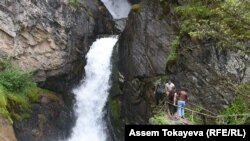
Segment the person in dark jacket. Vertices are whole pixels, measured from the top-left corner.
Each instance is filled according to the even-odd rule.
[[[177,97],[177,93],[175,87],[167,93],[168,99],[168,112],[170,116],[174,116],[176,112],[176,108],[175,105],[176,107]]]
[[[156,105],[158,105],[163,101],[165,94],[166,96],[166,91],[165,84],[162,78],[161,81],[158,85],[157,83],[157,86],[155,88],[154,95],[155,93]]]

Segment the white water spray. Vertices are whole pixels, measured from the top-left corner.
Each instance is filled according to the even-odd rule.
[[[127,17],[129,12],[130,12],[131,6],[127,0],[101,0],[109,11],[115,20],[116,19],[120,19],[125,18]]]
[[[103,109],[106,103],[108,95],[108,91],[110,87],[109,79],[111,72],[111,59],[112,51],[114,46],[117,41],[117,37],[110,37],[106,38],[97,39],[90,48],[90,49],[87,55],[87,64],[85,68],[86,75],[80,86],[76,89],[73,90],[74,95],[75,93],[77,104],[76,102],[76,106],[75,112],[77,115],[76,125],[73,129],[72,135],[68,141],[106,141],[106,130],[108,130],[106,127],[105,121],[103,121]]]

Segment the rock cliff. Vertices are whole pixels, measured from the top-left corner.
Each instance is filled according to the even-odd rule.
[[[112,18],[106,10],[104,6],[98,1],[89,0],[80,2],[74,2],[66,0],[48,0],[44,1],[32,0],[25,1],[9,0],[0,1],[0,27],[1,31],[0,33],[1,37],[0,42],[0,58],[13,58],[14,62],[24,69],[34,73],[34,79],[41,84],[50,86],[53,89],[59,90],[50,84],[51,81],[46,81],[53,77],[64,76],[59,79],[74,79],[79,78],[79,76],[82,72],[84,61],[81,61],[88,50],[89,46],[98,34],[104,34],[113,33],[114,29],[113,28]],[[67,83],[60,87],[61,88],[71,84]]]
[[[73,119],[72,120],[72,116],[69,115],[69,110],[63,101],[62,97],[59,95],[49,91],[41,90],[39,92],[39,99],[36,103],[32,104],[32,110],[29,116],[30,117],[20,121],[15,121],[14,123],[14,127],[17,139],[20,141],[41,141],[58,140],[67,138],[67,136],[69,136],[71,127],[69,123],[71,123]]]
[[[21,141],[39,141],[62,138],[67,136],[70,130],[70,126],[73,122],[72,108],[73,96],[70,92],[73,86],[78,83],[84,73],[85,55],[93,41],[100,35],[105,34],[112,34],[116,32],[112,18],[103,4],[98,0],[86,0],[82,1],[62,0],[2,0],[0,3],[0,60],[9,59],[23,70],[28,71],[32,73],[32,79],[39,84],[39,86],[56,92],[60,94],[62,98],[53,99],[43,96],[38,103],[33,105],[33,110],[29,119],[21,122],[14,122],[15,130],[17,134],[17,139]]]
[[[12,126],[8,121],[9,120],[7,120],[1,116],[0,117],[0,125],[1,123],[0,130],[0,140],[3,141],[17,141],[15,134],[15,133]]]

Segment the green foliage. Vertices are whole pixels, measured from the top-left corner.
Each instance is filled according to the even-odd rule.
[[[4,91],[4,87],[0,85],[0,114],[7,118],[10,122],[10,123],[14,123],[13,122],[10,115],[9,111],[7,109],[8,104],[6,96]]]
[[[28,82],[28,76],[30,76],[26,73],[22,73],[21,71],[13,69],[9,70],[6,70],[0,73],[0,84],[10,91],[23,91],[23,90],[26,86]]]
[[[139,12],[140,10],[140,4],[133,4],[132,6],[132,10],[136,12]]]
[[[172,42],[170,46],[170,52],[167,58],[166,65],[167,66],[174,63],[176,61],[177,57],[177,50],[180,45],[180,38],[181,37],[177,36],[176,37]]]
[[[224,118],[223,124],[244,124],[246,122],[247,118],[248,117],[243,116],[241,117],[237,117],[237,118],[236,120],[234,114],[241,114],[246,112],[248,108],[247,107],[246,103],[245,102],[244,103],[242,98],[236,98],[234,102],[221,114],[226,115],[226,118]]]
[[[176,13],[182,17],[182,23],[180,29],[180,33],[189,35],[192,39],[205,40],[212,39],[217,41],[217,46],[220,47],[234,48],[243,49],[247,49],[247,43],[250,39],[250,32],[248,32],[250,29],[250,1],[238,0],[206,0],[202,1],[198,0],[186,0],[186,4],[179,6],[175,8]]]
[[[120,116],[120,103],[118,98],[111,98],[109,101],[109,105],[111,112],[111,114],[114,119],[118,119]]]
[[[158,113],[154,115],[154,116],[149,119],[149,123],[153,124],[154,125],[165,125],[169,124],[169,122],[166,116],[165,112],[158,112]]]
[[[39,94],[39,88],[33,83],[32,83],[27,87],[26,88],[24,91],[24,92],[31,103],[32,102],[37,102],[39,98],[38,92]]]
[[[242,85],[239,85],[237,90],[237,94],[239,94],[231,104],[229,107],[224,110],[221,114],[225,116],[218,119],[217,123],[220,124],[238,124],[244,124],[246,123],[249,116],[237,116],[237,117],[234,115],[246,114],[250,114],[250,104],[249,106],[250,98],[249,100],[250,94],[250,85],[244,84],[240,84]]]
[[[80,6],[81,2],[81,0],[69,0],[69,4],[75,7],[76,7]]]
[[[197,18],[209,18],[211,15],[210,9],[206,6],[204,5],[200,2],[196,2],[194,3],[193,3],[177,7],[176,6],[175,12],[176,10],[177,14],[179,14],[185,19],[187,19],[192,18],[190,19]]]
[[[31,103],[37,101],[38,99],[38,89],[35,83],[32,82],[29,78],[29,74],[25,72],[22,71],[16,67],[15,67],[6,61],[7,62],[1,63],[4,64],[4,68],[0,73],[0,112],[4,117],[8,119],[10,123],[13,123],[13,120],[20,120],[28,117],[29,113],[31,110]]]
[[[185,118],[186,116],[188,120],[195,124],[200,125],[203,123],[202,120],[201,116],[199,114],[195,113],[192,114],[192,112],[187,110],[185,110],[186,114],[185,112]],[[201,112],[202,108],[201,110],[201,105],[200,107],[196,107],[194,110],[194,111]]]

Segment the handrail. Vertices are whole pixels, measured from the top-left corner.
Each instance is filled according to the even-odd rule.
[[[209,110],[195,104],[190,102],[187,103],[190,104],[200,108],[202,108],[202,110],[204,110],[214,115],[218,115],[214,113],[215,112],[209,111]]]
[[[206,116],[207,117],[218,119],[221,118],[225,119],[223,118],[227,117],[233,117],[233,116],[237,119],[238,116],[250,116],[250,113],[239,114],[227,115],[217,115],[214,113],[206,109],[201,107],[194,104],[191,105],[193,105],[197,107],[199,107],[208,112],[214,114],[212,115],[211,115],[197,111],[184,107],[185,110],[193,112],[192,113],[192,122],[193,120],[193,113],[194,113]],[[166,101],[166,96],[160,103],[160,105],[164,104],[165,102],[176,107],[177,107],[179,106],[172,104],[174,103],[170,103],[167,99]],[[160,109],[161,111],[162,107],[164,107],[166,106],[162,106],[161,109]],[[191,104],[190,102],[188,103]]]
[[[226,115],[217,115],[217,117],[224,117],[237,116],[250,116],[250,113],[243,113],[245,114],[240,114]]]
[[[201,115],[204,115],[209,117],[216,118],[217,116],[210,115],[196,111],[185,107],[183,108],[185,109],[192,112],[197,113]],[[166,102],[176,107],[178,107],[178,106],[171,103],[167,101]]]

